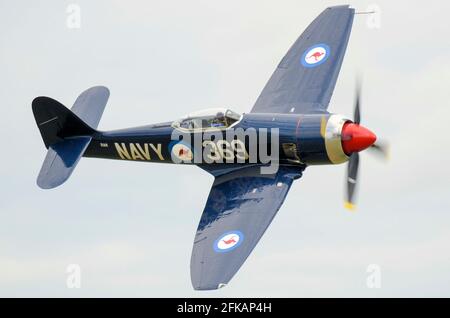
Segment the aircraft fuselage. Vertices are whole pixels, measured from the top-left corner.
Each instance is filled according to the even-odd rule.
[[[224,129],[198,129],[190,130],[174,127],[173,122],[169,122],[126,129],[103,132],[99,132],[93,136],[92,140],[84,155],[85,157],[166,163],[178,163],[204,165],[268,164],[273,161],[282,164],[305,166],[311,164],[328,164],[345,162],[347,157],[339,147],[340,139],[335,149],[331,149],[332,139],[339,136],[333,136],[331,130],[335,129],[337,134],[346,120],[339,115],[323,114],[302,115],[294,114],[252,114],[243,114],[241,119],[234,126]]]

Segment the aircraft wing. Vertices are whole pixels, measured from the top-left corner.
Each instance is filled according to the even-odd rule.
[[[217,289],[227,284],[244,262],[254,248],[281,206],[294,179],[299,178],[302,172],[299,168],[287,167],[280,167],[277,173],[273,175],[261,175],[258,167],[250,167],[216,177],[198,226],[194,242],[191,260],[191,278],[194,289],[199,290]]]
[[[345,5],[327,8],[310,24],[289,50],[279,64],[258,98],[251,112],[264,113],[320,113],[326,111],[332,95],[344,56],[351,30],[355,10]]]

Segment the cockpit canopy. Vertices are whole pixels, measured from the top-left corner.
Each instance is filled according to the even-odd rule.
[[[191,130],[210,130],[225,129],[231,126],[240,120],[241,115],[230,110],[225,108],[211,108],[195,112],[189,114],[183,118],[173,123],[173,127],[176,128]]]

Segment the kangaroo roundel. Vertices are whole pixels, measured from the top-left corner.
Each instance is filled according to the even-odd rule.
[[[330,49],[328,45],[324,44],[318,44],[309,48],[303,53],[301,61],[302,65],[306,67],[314,67],[319,65],[325,62],[327,59],[330,53]]]
[[[223,252],[227,252],[232,250],[238,247],[242,242],[244,238],[244,235],[239,231],[232,231],[223,234],[215,241],[214,246],[214,250],[219,253]]]
[[[188,144],[181,141],[182,142],[177,142],[173,143],[169,146],[171,154],[173,160],[178,161],[184,161],[188,162],[192,161],[193,157],[193,153],[190,146]]]

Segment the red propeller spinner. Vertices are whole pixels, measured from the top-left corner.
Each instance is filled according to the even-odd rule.
[[[352,153],[359,152],[373,145],[377,138],[375,134],[368,129],[361,125],[350,122],[344,124],[341,135],[342,146],[344,151],[347,155],[351,155]]]

